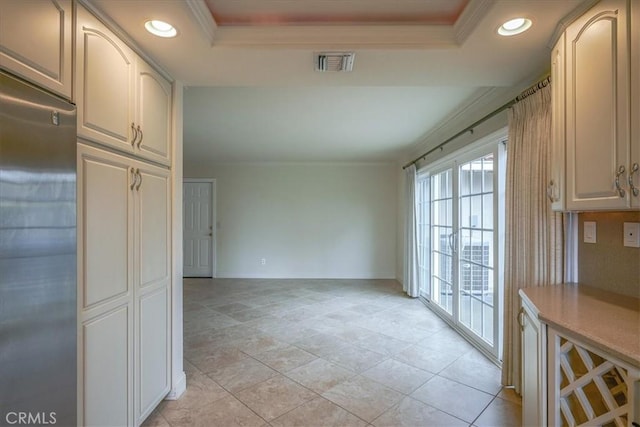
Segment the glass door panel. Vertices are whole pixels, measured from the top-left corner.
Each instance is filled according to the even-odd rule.
[[[453,314],[454,276],[454,264],[453,243],[454,236],[453,223],[453,169],[448,169],[430,177],[431,192],[430,196],[431,214],[431,300],[451,315]]]
[[[458,320],[468,330],[492,346],[494,339],[494,261],[494,204],[493,199],[494,155],[491,153],[460,165],[458,169],[459,179],[458,205],[459,209],[459,249],[457,254],[459,258]]]

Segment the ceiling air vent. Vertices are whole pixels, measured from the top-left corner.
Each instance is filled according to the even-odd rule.
[[[354,52],[321,52],[315,54],[315,71],[324,72],[328,71],[333,72],[348,72],[352,71],[355,54]]]

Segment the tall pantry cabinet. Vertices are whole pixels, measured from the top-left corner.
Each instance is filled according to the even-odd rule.
[[[170,327],[171,241],[170,162],[171,85],[87,10],[78,4],[76,34],[76,70],[79,144],[78,149],[79,319],[79,425],[139,425],[170,390]]]

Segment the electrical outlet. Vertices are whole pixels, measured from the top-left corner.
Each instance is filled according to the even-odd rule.
[[[586,243],[595,243],[597,242],[596,235],[596,222],[590,221],[585,221],[584,224],[584,236],[583,241]]]
[[[624,222],[623,231],[624,229],[623,245],[626,247],[631,247],[640,248],[640,223],[636,222]]]
[[[262,258],[260,262],[262,266],[266,265],[266,258]]]

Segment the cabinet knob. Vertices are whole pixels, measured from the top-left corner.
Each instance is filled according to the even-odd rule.
[[[621,198],[625,197],[626,191],[621,187],[620,182],[620,176],[624,174],[626,169],[624,165],[620,165],[617,172],[616,171],[615,184],[616,190],[618,191],[619,195]]]

